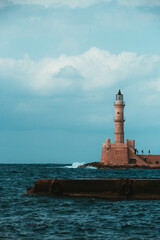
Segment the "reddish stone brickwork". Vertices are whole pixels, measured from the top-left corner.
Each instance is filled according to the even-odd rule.
[[[147,166],[154,167],[159,165],[160,167],[160,155],[138,155],[136,154],[135,145],[135,140],[126,140],[126,143],[124,143],[124,116],[123,112],[125,104],[124,104],[123,100],[123,96],[119,90],[118,94],[116,96],[116,101],[114,105],[115,107],[115,121],[114,119],[115,125],[115,143],[110,143],[110,139],[106,139],[106,143],[103,143],[102,152],[101,163],[105,164],[106,165],[128,165],[126,166],[132,165]]]
[[[114,118],[115,126],[115,143],[124,143],[124,120],[125,122],[124,117],[124,107],[125,105],[123,101],[123,95],[121,95],[123,94],[119,95],[118,96],[116,99],[116,101],[114,105],[115,109],[115,120]],[[120,96],[121,98],[121,100],[117,99]]]
[[[106,143],[103,144],[102,152],[101,163],[105,164],[106,165],[136,165],[143,166],[149,165],[152,167],[154,167],[160,165],[160,155],[138,155],[135,153],[134,142],[136,141],[132,140],[126,140],[126,143],[110,143],[110,139],[108,139],[107,138]]]
[[[110,143],[109,138],[108,140],[107,138],[106,143],[103,144],[102,152],[101,163],[105,164],[106,165],[126,165],[130,164],[141,165],[147,165],[147,162],[145,161],[139,156],[135,154],[135,149],[131,146],[134,146],[134,140],[127,140],[126,143]]]
[[[128,161],[128,152],[127,145],[124,143],[118,143],[113,144],[109,143],[110,144],[103,144],[102,156],[101,161],[102,163],[110,165],[114,165],[120,162],[122,163],[120,164],[126,164]]]
[[[138,156],[149,164],[157,164],[155,165],[160,164],[160,155],[140,155]]]

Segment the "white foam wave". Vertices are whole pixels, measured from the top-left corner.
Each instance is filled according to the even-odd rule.
[[[98,169],[96,167],[90,166],[85,167],[88,169]]]
[[[70,166],[66,166],[66,168],[78,168],[80,166],[86,164],[83,162],[75,162]]]

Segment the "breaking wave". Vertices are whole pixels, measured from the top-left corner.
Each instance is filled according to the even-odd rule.
[[[66,168],[78,168],[80,166],[86,164],[83,162],[75,162],[70,166],[66,166]]]
[[[98,169],[96,167],[90,166],[85,167],[88,169]]]

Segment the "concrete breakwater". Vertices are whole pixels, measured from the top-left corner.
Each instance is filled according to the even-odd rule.
[[[53,197],[57,195],[59,196],[82,197],[93,197],[102,198],[110,200],[160,200],[160,179],[145,179],[123,178],[88,178],[84,179],[36,179],[34,186],[27,189],[27,193],[24,195],[48,195]]]

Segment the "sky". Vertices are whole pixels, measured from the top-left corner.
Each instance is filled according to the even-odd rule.
[[[160,0],[154,0],[80,0],[0,0],[0,163],[58,163],[89,162],[101,160],[102,144],[107,137],[114,143],[114,106],[115,96],[120,88],[124,96],[125,105],[125,139],[135,139],[136,147],[140,152],[143,148],[145,154],[150,148],[151,154],[160,154],[160,35]]]

